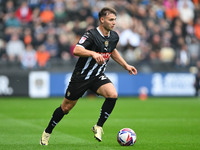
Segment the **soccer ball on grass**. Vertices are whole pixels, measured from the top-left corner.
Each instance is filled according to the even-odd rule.
[[[136,134],[132,129],[128,128],[125,128],[121,129],[117,135],[117,139],[118,143],[122,146],[130,146],[135,144],[136,140]]]

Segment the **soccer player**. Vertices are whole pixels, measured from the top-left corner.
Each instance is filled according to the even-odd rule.
[[[61,106],[56,109],[55,110],[49,123],[47,127],[44,131],[41,138],[40,143],[42,145],[48,145],[48,142],[53,129],[63,117],[64,115],[68,114],[70,110],[74,107],[80,97],[89,89],[93,91],[97,94],[106,98],[102,106],[100,116],[96,124],[92,128],[93,133],[94,131],[94,136],[98,141],[102,141],[103,126],[105,122],[110,115],[115,105],[116,101],[118,97],[117,91],[112,83],[104,73],[105,70],[110,57],[113,59],[129,72],[130,75],[134,74],[135,76],[137,73],[137,69],[133,66],[127,64],[125,60],[121,57],[116,48],[119,38],[118,34],[114,31],[112,31],[115,25],[116,21],[116,12],[113,8],[103,7],[99,13],[99,18],[100,24],[97,28],[88,30],[81,38],[74,49],[73,54],[79,57],[72,75],[71,80],[65,94],[65,97]]]

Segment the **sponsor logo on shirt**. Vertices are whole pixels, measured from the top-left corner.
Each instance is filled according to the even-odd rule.
[[[105,60],[109,60],[111,53],[108,53],[96,52],[102,55]]]

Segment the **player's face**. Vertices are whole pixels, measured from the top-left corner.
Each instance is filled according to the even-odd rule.
[[[108,31],[113,30],[114,27],[116,23],[116,16],[113,14],[108,14],[107,16],[103,17],[102,24],[103,22],[103,27]]]

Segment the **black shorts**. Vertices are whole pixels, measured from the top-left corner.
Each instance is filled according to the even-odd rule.
[[[65,98],[67,98],[69,100],[76,100],[83,96],[83,95],[86,91],[90,89],[91,90],[96,93],[96,92],[100,86],[101,86],[107,83],[112,83],[108,77],[107,78],[105,74],[103,74],[101,75],[96,77],[88,80],[85,80],[78,82],[71,81],[69,84],[65,94]]]

